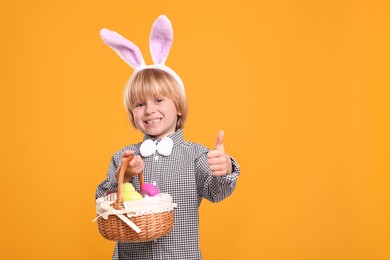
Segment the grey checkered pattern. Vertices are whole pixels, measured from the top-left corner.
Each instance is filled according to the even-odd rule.
[[[178,207],[174,209],[174,227],[172,232],[166,236],[155,241],[139,243],[116,243],[113,259],[132,259],[136,260],[149,259],[159,259],[163,260],[178,259],[182,260],[201,259],[199,240],[199,226],[198,209],[203,197],[213,202],[219,202],[231,194],[235,188],[237,179],[240,172],[239,166],[233,158],[233,173],[229,175],[221,177],[212,176],[207,161],[207,154],[209,150],[203,146],[199,144],[184,141],[182,130],[180,129],[170,136],[174,142],[174,146],[171,155],[166,157],[156,154],[143,158],[145,165],[143,173],[145,182],[151,183],[156,182],[157,186],[161,192],[171,194],[174,202],[178,204]],[[96,198],[101,197],[108,190],[117,190],[117,182],[115,174],[123,152],[127,150],[131,150],[138,154],[141,143],[124,148],[113,155],[108,171],[107,179],[102,182],[97,188],[96,193]],[[138,177],[134,177],[132,182],[136,189],[139,189]],[[150,138],[148,135],[143,138],[146,139]]]

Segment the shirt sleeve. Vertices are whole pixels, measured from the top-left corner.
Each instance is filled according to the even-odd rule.
[[[106,179],[98,185],[96,190],[95,199],[97,199],[101,197],[109,190],[117,190],[118,182],[117,184],[116,174],[117,166],[118,168],[120,159],[119,161],[120,156],[119,151],[112,156],[109,166]]]
[[[231,195],[234,190],[236,186],[237,180],[240,173],[240,168],[238,164],[235,159],[231,157],[231,161],[233,166],[233,172],[224,176],[213,176],[209,167],[208,162],[207,153],[204,153],[196,160],[195,165],[197,176],[198,194],[199,192],[200,196],[212,202],[219,202]]]

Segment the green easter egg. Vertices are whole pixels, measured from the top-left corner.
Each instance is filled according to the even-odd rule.
[[[134,201],[139,200],[143,198],[142,195],[135,191],[130,191],[132,192],[126,192],[122,193],[122,198],[124,202],[130,201]]]
[[[126,202],[131,200],[131,192],[123,192],[122,195],[122,199],[125,203]]]
[[[124,192],[135,191],[135,189],[133,185],[131,183],[127,182],[125,183],[123,183],[122,190]]]

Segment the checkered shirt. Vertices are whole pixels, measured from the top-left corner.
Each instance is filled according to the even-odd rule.
[[[174,227],[172,232],[161,238],[151,242],[133,243],[116,242],[113,259],[132,259],[136,260],[151,259],[169,260],[178,259],[183,260],[202,259],[199,242],[199,221],[198,210],[203,197],[212,202],[218,202],[229,196],[235,188],[240,169],[236,161],[232,158],[233,173],[225,176],[217,177],[212,175],[208,163],[207,154],[209,150],[202,145],[185,141],[181,129],[170,135],[174,143],[171,155],[166,157],[156,154],[143,158],[144,162],[143,176],[145,182],[150,183],[155,182],[160,192],[170,194],[178,207],[174,209]],[[102,197],[107,190],[117,190],[116,171],[125,150],[132,150],[136,154],[140,154],[141,143],[124,147],[113,155],[110,163],[106,180],[99,184],[96,191],[96,198]],[[134,177],[132,182],[136,189],[139,189],[138,177]],[[152,138],[145,134],[144,140]]]

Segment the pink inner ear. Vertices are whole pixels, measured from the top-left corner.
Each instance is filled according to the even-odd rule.
[[[161,14],[154,23],[152,29],[150,39],[150,49],[152,57],[154,64],[164,64],[168,56],[170,49],[172,45],[173,37],[173,32],[171,23],[167,17]]]
[[[136,45],[119,34],[115,32],[111,31],[107,29],[102,29],[100,32],[102,38],[105,43],[110,47],[128,64],[135,69],[136,69],[142,65],[144,65],[144,60],[141,53],[139,49]]]

